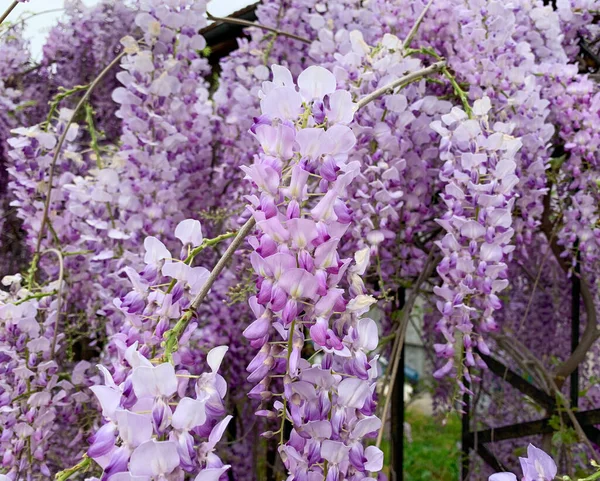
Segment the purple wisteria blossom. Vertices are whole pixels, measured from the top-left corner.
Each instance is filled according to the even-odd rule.
[[[363,479],[367,472],[378,472],[382,466],[382,451],[374,447],[364,449],[361,438],[381,428],[381,422],[374,414],[374,389],[378,366],[369,352],[377,346],[378,332],[374,321],[363,316],[376,300],[367,294],[361,277],[368,263],[368,252],[357,253],[357,263],[341,258],[337,252],[340,241],[352,219],[352,213],[344,202],[347,188],[358,173],[358,163],[348,161],[347,153],[355,143],[354,133],[344,124],[351,122],[355,106],[348,92],[336,89],[336,77],[323,67],[309,67],[298,76],[297,87],[288,69],[274,65],[273,80],[265,82],[260,93],[262,112],[251,129],[263,149],[252,166],[242,168],[257,188],[257,194],[250,198],[259,233],[249,241],[254,249],[251,259],[257,278],[258,295],[249,300],[256,319],[243,333],[259,351],[248,367],[250,381],[257,383],[249,396],[263,402],[263,408],[257,414],[279,422],[279,429],[264,436],[280,438],[279,451],[291,477],[302,479]],[[313,349],[320,359],[306,360],[303,355],[308,334]],[[348,279],[350,299],[346,299],[340,281]],[[289,439],[283,434],[287,420],[293,425]]]
[[[547,453],[531,444],[528,445],[526,458],[519,458],[523,474],[522,481],[554,481],[557,472],[557,468],[555,462]],[[512,473],[505,472],[492,474],[489,478],[489,481],[517,481],[517,477]]]

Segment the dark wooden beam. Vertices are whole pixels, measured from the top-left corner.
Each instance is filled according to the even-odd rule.
[[[238,48],[238,38],[245,36],[244,29],[249,27],[227,23],[215,22],[200,31],[206,40],[207,44],[210,48],[211,52],[208,58],[210,64],[214,67],[218,67],[219,60]],[[253,4],[230,15],[230,17],[253,22],[257,20],[256,13],[256,8],[258,4]]]
[[[496,472],[505,472],[509,470],[504,466],[487,448],[484,444],[478,443],[476,451],[477,453],[483,460],[487,464]]]
[[[392,395],[391,416],[392,462],[392,481],[403,481],[404,427],[404,413],[405,409],[404,398],[404,391],[405,375],[404,371],[405,363],[405,349],[402,345],[400,363],[396,378],[394,382],[394,387]],[[403,287],[399,287],[394,307],[397,313],[405,307],[406,299],[406,289]]]
[[[473,446],[475,437],[477,437],[478,443],[486,443],[518,438],[538,434],[552,433],[554,430],[550,425],[550,416],[540,420],[478,431],[469,433],[468,437],[465,441],[469,446]],[[600,409],[596,409],[583,412],[575,413],[576,418],[582,427],[592,427],[600,423]],[[588,429],[591,434],[596,432]],[[568,418],[565,418],[565,422],[569,422]]]
[[[489,370],[518,390],[532,399],[538,404],[549,411],[554,411],[555,399],[551,396],[524,379],[501,362],[489,356],[479,353],[480,356],[487,365]]]

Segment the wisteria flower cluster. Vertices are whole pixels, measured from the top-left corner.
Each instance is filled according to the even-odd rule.
[[[487,115],[491,105],[489,99],[485,97],[474,103],[472,119],[458,106],[431,127],[441,135],[440,158],[445,162],[440,172],[440,178],[445,183],[442,198],[448,209],[437,221],[447,233],[438,244],[444,257],[437,268],[444,284],[434,290],[442,299],[436,304],[442,316],[437,326],[448,342],[444,345],[435,345],[436,351],[450,359],[433,376],[443,376],[451,370],[455,361],[455,337],[459,332],[464,348],[464,366],[474,367],[477,361],[472,349],[476,345],[486,355],[489,351],[481,334],[498,328],[492,313],[501,307],[498,295],[508,285],[505,259],[515,248],[510,244],[514,232],[511,227],[516,185],[519,180],[515,173],[516,164],[514,158],[522,142],[510,135],[510,127],[497,122],[492,132],[488,131]]]
[[[600,234],[600,117],[598,0],[511,0],[369,0],[264,0],[255,7],[257,22],[246,29],[234,51],[216,60],[225,45],[208,45],[211,15],[206,0],[102,0],[92,7],[68,1],[62,21],[50,30],[40,62],[33,60],[22,34],[27,17],[12,20],[13,3],[0,23],[0,438],[0,481],[82,478],[105,481],[263,480],[348,481],[394,477],[397,467],[382,452],[408,322],[420,323],[439,407],[463,408],[456,393],[471,401],[479,429],[538,419],[540,411],[489,373],[483,359],[491,355],[555,400],[566,396],[569,375],[580,366],[582,398],[572,409],[599,408],[597,385]],[[548,481],[578,464],[566,461],[557,468],[549,455],[531,445],[521,463],[524,481]],[[516,466],[515,441],[490,444],[489,450],[509,468]],[[565,341],[570,310],[583,312],[579,343]],[[570,452],[592,453],[586,438],[567,448],[553,437],[562,463]],[[512,473],[495,473],[489,481],[514,481]],[[502,390],[514,399],[510,410],[496,394]]]
[[[131,369],[130,373],[121,384],[117,385],[109,371],[99,365],[104,375],[105,384],[90,387],[102,405],[102,414],[107,422],[93,436],[87,454],[103,468],[105,479],[130,479],[138,477],[145,479],[162,479],[167,476],[185,472],[196,473],[195,481],[204,481],[217,479],[228,469],[214,453],[215,446],[224,433],[231,416],[215,422],[224,413],[222,401],[227,389],[224,379],[218,375],[218,369],[227,350],[226,346],[216,347],[207,354],[207,361],[210,371],[199,376],[193,387],[194,397],[185,396],[191,376],[184,374],[177,374],[173,365],[168,362],[155,365],[137,351],[137,342],[126,350],[125,359]],[[198,437],[207,439],[199,444]]]
[[[57,352],[64,347],[64,335],[58,332],[58,306],[61,302],[56,294],[61,281],[50,282],[41,291],[33,293],[25,286],[20,275],[5,277],[1,283],[10,290],[0,294],[0,349],[2,379],[0,383],[0,417],[3,429],[0,444],[3,470],[10,475],[10,479],[31,476],[35,473],[48,477],[62,467],[56,460],[57,456],[70,462],[78,452],[78,444],[83,442],[85,434],[78,424],[78,418],[90,410],[90,397],[86,389],[91,383],[86,374],[90,365],[86,360],[73,364],[71,372],[62,373]]]
[[[345,125],[351,122],[355,106],[348,91],[337,90],[335,75],[319,66],[309,67],[298,76],[297,88],[288,69],[273,65],[273,82],[263,82],[261,112],[252,129],[263,150],[252,166],[244,169],[258,189],[258,195],[251,198],[259,235],[250,239],[254,249],[250,259],[256,273],[258,294],[249,301],[257,318],[243,333],[260,351],[248,366],[249,380],[258,383],[248,395],[264,402],[257,414],[281,421],[279,430],[266,436],[280,436],[280,451],[290,475],[299,479],[363,479],[365,473],[381,470],[383,454],[378,448],[361,446],[360,439],[382,427],[374,413],[373,395],[378,368],[377,358],[368,355],[379,343],[375,321],[362,316],[376,300],[366,294],[361,277],[368,262],[368,251],[357,252],[355,265],[338,255],[338,245],[353,215],[344,202],[347,187],[356,176],[358,164],[348,161],[347,153],[356,141],[353,132]],[[321,360],[310,362],[303,358],[307,334]],[[346,300],[340,283],[346,277],[350,286],[350,299]],[[284,431],[288,419],[293,425],[287,441]]]

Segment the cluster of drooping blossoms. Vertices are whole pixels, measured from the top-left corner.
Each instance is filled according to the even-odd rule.
[[[336,90],[336,76],[322,67],[309,67],[298,76],[296,88],[290,72],[285,67],[273,66],[273,81],[263,83],[261,104],[262,114],[251,129],[263,150],[245,171],[259,191],[250,198],[259,234],[250,240],[252,247],[251,261],[257,277],[258,294],[249,301],[257,319],[243,332],[253,347],[261,349],[248,367],[250,381],[257,384],[248,395],[263,402],[263,408],[257,414],[279,422],[279,430],[265,434],[280,437],[280,454],[292,479],[359,480],[382,468],[383,455],[377,447],[363,448],[363,437],[380,430],[381,422],[375,415],[374,391],[377,374],[377,358],[368,355],[378,343],[377,326],[373,320],[361,317],[376,300],[367,295],[361,279],[369,260],[368,249],[356,253],[356,265],[338,256],[339,245],[353,217],[344,201],[347,187],[358,174],[359,164],[348,161],[348,153],[355,143],[354,133],[347,125],[352,121],[355,106],[348,91]],[[340,283],[348,279],[350,299],[345,299]],[[293,425],[288,439],[285,434],[287,421]],[[308,349],[316,353],[308,360],[303,357]]]
[[[402,87],[402,89],[375,100],[356,113],[353,130],[358,138],[351,157],[361,160],[361,173],[351,187],[349,202],[354,214],[351,232],[354,243],[345,243],[345,250],[370,246],[372,256],[378,256],[377,271],[381,291],[396,291],[400,284],[418,277],[423,268],[433,238],[438,227],[432,220],[437,214],[438,204],[432,201],[437,191],[439,160],[436,149],[432,147],[432,138],[435,134],[429,124],[450,111],[453,104],[428,93],[426,80],[422,80]],[[373,46],[367,44],[360,30],[337,30],[333,45],[321,40],[312,44],[310,53],[318,63],[336,70],[339,82],[355,96],[360,97],[391,81],[424,68],[423,60],[407,55],[400,38],[386,32]]]
[[[191,249],[199,247],[203,241],[200,222],[187,218],[176,227],[175,234],[183,243],[182,260],[173,259],[165,245],[155,237],[147,237],[144,242],[146,267],[139,273],[127,266],[125,271],[135,289],[114,303],[126,318],[120,331],[111,337],[109,348],[112,353],[112,372],[100,365],[105,383],[91,387],[101,405],[105,422],[92,437],[88,455],[104,469],[103,479],[166,479],[180,479],[187,473],[194,475],[196,481],[216,480],[228,469],[214,452],[232,416],[226,416],[223,399],[227,391],[227,382],[218,374],[227,346],[211,349],[206,358],[210,372],[200,373],[198,360],[189,367],[178,353],[172,354],[172,362],[152,362],[147,356],[162,359],[160,355],[163,336],[190,306],[190,298],[196,295],[207,280],[208,271],[201,267],[191,267]],[[206,346],[211,334],[196,329],[198,324],[192,322],[177,341],[191,349]],[[168,284],[166,291],[160,289]]]
[[[97,230],[94,226],[94,211],[78,209],[77,200],[73,203],[72,183],[78,178],[88,175],[94,162],[88,154],[83,153],[79,144],[80,130],[77,124],[71,124],[65,138],[62,150],[54,164],[53,189],[49,189],[50,171],[57,146],[73,113],[70,109],[61,109],[57,119],[49,124],[46,130],[38,125],[32,127],[13,129],[14,136],[8,141],[11,147],[9,154],[11,166],[7,169],[10,178],[9,189],[12,196],[11,206],[15,208],[16,213],[26,234],[22,248],[30,257],[45,249],[56,247],[63,253],[66,276],[69,280],[70,288],[65,291],[65,305],[73,314],[72,325],[76,325],[75,316],[79,317],[77,311],[81,310],[81,301],[95,306],[91,313],[99,309],[97,299],[100,294],[98,286],[93,283],[96,262],[90,262],[96,254],[93,250]],[[54,257],[46,256],[35,262],[41,280],[58,277],[59,265]],[[40,250],[37,247],[46,201],[50,191],[51,195],[46,218],[45,235],[41,235]],[[86,319],[80,326],[84,332],[88,329],[88,324],[95,327],[96,323]]]
[[[223,464],[213,451],[224,432],[232,416],[227,416],[219,421],[224,412],[222,399],[226,392],[226,382],[217,372],[227,350],[226,346],[216,347],[208,353],[207,360],[210,371],[199,376],[195,376],[179,371],[169,362],[154,364],[140,353],[135,342],[125,353],[123,362],[130,368],[130,372],[121,383],[117,384],[107,369],[99,365],[104,375],[105,384],[90,387],[102,405],[103,416],[107,422],[93,435],[87,454],[104,469],[103,479],[135,479],[138,475],[144,479],[181,479],[186,472],[196,475],[195,481],[206,481],[218,479],[230,466]],[[199,438],[208,438],[200,443]]]
[[[296,75],[311,64],[307,54],[309,44],[283,35],[276,35],[261,28],[248,28],[245,32],[249,38],[243,37],[238,38],[238,48],[220,61],[220,69],[218,87],[212,96],[215,117],[213,137],[220,140],[214,143],[215,152],[220,161],[215,168],[215,174],[212,179],[215,191],[220,191],[231,200],[230,208],[236,204],[243,206],[245,202],[246,184],[241,181],[243,174],[239,166],[251,164],[255,141],[250,132],[254,116],[261,115],[258,94],[261,83],[269,78],[270,72],[268,67],[273,64],[283,64]],[[283,9],[278,2],[267,1],[258,3],[255,11],[257,23],[310,39],[310,27],[303,17],[312,2],[301,4],[290,2]],[[223,208],[218,203],[219,195],[215,195],[213,200],[214,208]]]
[[[488,113],[491,107],[489,99],[485,97],[474,102],[472,119],[461,109],[455,106],[451,112],[432,124],[432,128],[440,134],[440,158],[445,162],[440,171],[440,178],[445,185],[441,196],[447,210],[437,221],[447,233],[437,244],[444,256],[437,268],[443,284],[434,290],[440,298],[436,305],[442,316],[437,326],[447,343],[434,346],[438,354],[449,359],[434,375],[442,378],[451,372],[456,363],[456,348],[460,350],[460,361],[464,366],[464,374],[468,377],[468,367],[484,365],[473,350],[476,345],[484,354],[490,352],[481,334],[498,329],[493,313],[502,307],[498,294],[508,286],[506,258],[514,248],[511,243],[514,232],[511,226],[515,192],[518,178],[515,174],[515,155],[521,145],[520,140],[510,136],[510,125],[498,123],[489,128]]]
[[[123,319],[119,330],[112,335],[108,347],[108,354],[115,361],[114,368],[116,372],[120,372],[119,361],[122,357],[124,348],[137,342],[144,354],[156,353],[160,350],[164,334],[190,305],[191,298],[196,296],[208,278],[208,270],[203,267],[191,267],[195,255],[192,251],[197,252],[202,249],[203,237],[200,221],[187,219],[178,224],[175,230],[175,234],[182,244],[180,260],[175,259],[165,245],[156,237],[147,237],[144,242],[145,255],[143,260],[145,266],[140,273],[130,266],[124,267],[122,274],[128,277],[133,289],[113,300],[114,305]],[[185,343],[191,350],[190,335],[197,327],[197,323],[191,323]]]
[[[139,272],[130,266],[125,266],[120,274],[127,277],[133,289],[123,293],[120,297],[112,300],[119,315],[123,318],[119,325],[119,330],[112,333],[105,354],[111,360],[115,375],[119,380],[129,371],[120,364],[125,349],[135,343],[139,344],[141,352],[145,355],[159,356],[165,333],[173,334],[170,330],[188,309],[192,300],[202,289],[209,276],[209,271],[203,267],[193,267],[194,258],[209,245],[214,245],[218,241],[203,238],[200,221],[187,218],[177,225],[174,232],[181,245],[180,260],[175,259],[165,245],[157,238],[152,236],[145,239],[144,268]],[[198,364],[204,362],[207,349],[211,346],[221,343],[225,340],[235,345],[232,339],[222,339],[211,318],[214,314],[213,309],[203,306],[196,308],[197,320],[191,320],[181,335],[176,352],[170,353],[177,365],[186,369],[193,374]]]
[[[144,33],[144,42],[138,42],[131,37],[122,39],[127,54],[121,63],[124,70],[116,76],[123,85],[113,92],[113,100],[121,105],[116,115],[123,120],[122,146],[118,157],[126,164],[119,179],[132,195],[131,204],[122,206],[127,218],[142,212],[145,219],[143,225],[145,232],[161,234],[173,232],[174,226],[188,213],[197,212],[210,194],[210,176],[207,171],[212,162],[210,118],[212,114],[207,82],[203,77],[209,73],[208,61],[200,55],[206,44],[204,37],[196,32],[206,24],[204,1],[180,0],[167,4],[157,0],[142,3],[142,10],[134,20]],[[138,184],[141,179],[152,187],[147,190]]]
[[[210,118],[207,85],[203,77],[207,70],[207,63],[197,51],[205,46],[203,37],[197,34],[197,28],[205,23],[203,3],[182,1],[169,5],[147,3],[135,19],[145,37],[141,44],[129,36],[122,40],[126,52],[117,78],[124,85],[113,93],[113,100],[120,105],[117,115],[123,130],[120,152],[104,148],[91,153],[71,142],[83,140],[76,136],[77,128],[73,125],[57,164],[49,215],[50,225],[58,235],[44,239],[43,248],[56,241],[64,252],[82,252],[67,259],[68,272],[76,280],[69,291],[69,306],[91,322],[90,335],[96,338],[105,328],[98,325],[105,319],[116,324],[107,330],[117,333],[122,316],[116,313],[112,301],[125,287],[119,274],[125,264],[138,268],[142,266],[138,247],[147,235],[172,233],[178,221],[201,209],[203,196],[209,195],[209,189],[196,188],[207,181],[206,168],[211,159],[208,122]],[[47,188],[48,171],[56,141],[71,113],[65,110],[56,125],[52,124],[48,134],[55,134],[52,139],[37,127],[21,132],[21,140],[13,140],[12,169],[15,179],[12,189],[19,215],[27,232],[29,246],[36,244]]]
[[[23,229],[27,234],[24,241],[30,253],[35,252],[41,227],[45,201],[49,190],[50,170],[58,140],[64,133],[72,111],[68,109],[61,109],[58,120],[49,124],[46,130],[37,125],[29,128],[22,127],[12,130],[13,136],[8,142],[11,148],[9,153],[10,165],[7,170],[10,177],[9,188],[12,197],[11,206],[15,208],[17,217],[21,220]],[[82,234],[78,227],[79,222],[76,213],[64,208],[69,199],[69,192],[65,187],[77,175],[87,172],[89,159],[78,152],[79,147],[75,142],[78,136],[79,129],[77,124],[72,124],[66,134],[63,152],[57,157],[54,167],[51,200],[48,207],[46,231],[55,232],[53,237],[44,239],[40,245],[41,249],[52,247],[54,238],[64,245],[75,244],[74,240],[79,239]],[[57,264],[53,259],[46,274],[56,278]]]
[[[555,160],[556,179],[551,186],[556,190],[558,209],[563,213],[563,222],[557,234],[558,242],[568,254],[569,262],[574,266],[578,257],[586,277],[591,281],[598,271],[600,263],[600,192],[598,181],[600,177],[600,126],[597,120],[600,113],[600,92],[597,82],[584,76],[578,75],[577,65],[570,65],[559,71],[548,68],[543,72],[547,82],[544,95],[554,99],[553,117],[557,127],[557,134],[563,146],[564,154]]]
[[[454,46],[434,35],[433,24],[426,30],[431,32],[428,39],[440,54],[447,56],[449,65],[457,74],[457,80],[468,83],[467,94],[471,101],[487,96],[491,101],[490,122],[498,121],[513,125],[512,133],[522,139],[523,146],[515,157],[517,174],[520,183],[516,186],[515,217],[515,240],[517,244],[529,243],[539,226],[543,210],[543,199],[546,192],[546,173],[550,156],[548,145],[553,135],[553,127],[549,120],[549,101],[543,97],[539,73],[541,65],[551,53],[566,62],[557,33],[558,23],[547,17],[549,7],[544,7],[537,2],[526,0],[511,3],[494,1],[470,0],[466,2],[454,1],[432,5],[432,10],[426,22],[446,24],[444,33],[455,38]],[[461,19],[458,29],[454,17]]]
[[[557,0],[555,7],[556,9],[554,14],[560,19],[560,34],[559,39],[561,39],[563,47],[571,62],[575,62],[581,51],[580,43],[582,39],[593,45],[593,41],[597,38],[600,33],[600,27],[594,19],[600,9],[600,1],[596,0]],[[542,18],[540,23],[547,23],[547,18]]]
[[[29,48],[22,36],[22,28],[13,25],[9,30],[0,32],[0,277],[17,271],[23,263],[24,255],[20,245],[20,235],[18,222],[9,204],[12,200],[8,187],[8,174],[6,169],[10,163],[8,157],[10,131],[27,122],[27,116],[30,97],[28,87],[23,81],[22,72],[28,68],[29,56]]]
[[[68,362],[64,355],[66,346],[65,335],[57,330],[60,300],[56,294],[60,289],[60,280],[48,283],[43,289],[32,291],[22,284],[20,275],[5,277],[2,281],[3,288],[9,291],[0,290],[0,424],[2,428],[0,439],[0,455],[1,471],[8,473],[9,479],[31,479],[39,476],[48,477],[64,467],[62,463],[73,463],[81,453],[80,445],[86,433],[80,422],[89,405],[89,394],[84,390],[89,384],[87,368],[91,365],[84,360],[78,363]]]
[[[70,2],[64,5],[66,16],[49,33],[48,38],[43,48],[42,69],[52,69],[52,74],[48,80],[49,86],[55,93],[59,87],[70,89],[78,85],[87,85],[124,49],[120,42],[121,37],[135,34],[135,10],[125,3],[103,0],[90,7],[85,6],[82,2]],[[102,132],[107,140],[116,141],[121,131],[121,124],[114,114],[118,106],[111,98],[112,91],[119,86],[116,69],[108,74],[92,93],[89,102],[95,111],[94,122],[99,132]],[[67,99],[67,106],[74,107],[77,100]]]

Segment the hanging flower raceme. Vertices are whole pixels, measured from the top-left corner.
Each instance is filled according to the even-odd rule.
[[[204,182],[206,163],[213,159],[208,147],[210,109],[207,84],[203,78],[208,64],[197,51],[205,46],[203,37],[197,34],[197,28],[205,22],[203,2],[181,1],[166,5],[162,2],[145,2],[135,21],[145,36],[145,42],[138,43],[131,35],[120,40],[125,53],[117,78],[124,85],[113,92],[113,99],[120,107],[117,113],[123,131],[121,148],[105,148],[92,152],[81,144],[81,136],[77,137],[77,125],[72,125],[56,167],[49,214],[49,225],[57,231],[55,236],[46,235],[42,247],[57,243],[64,252],[79,252],[66,258],[66,268],[74,281],[69,293],[69,306],[89,324],[89,337],[92,341],[119,332],[122,318],[111,301],[126,291],[124,266],[140,271],[144,264],[139,256],[139,246],[147,235],[170,234],[166,244],[175,243],[174,228],[186,213],[199,212],[208,189],[194,188]],[[13,165],[11,169],[13,202],[28,234],[28,245],[35,246],[43,213],[43,202],[47,192],[48,170],[57,139],[73,111],[63,109],[57,123],[51,123],[48,133],[38,127],[16,130],[19,137],[11,140]],[[103,10],[107,15],[115,12],[104,4]]]
[[[557,208],[563,214],[560,228],[556,234],[558,242],[565,250],[569,261],[574,267],[578,257],[585,277],[590,279],[596,275],[600,259],[600,210],[598,206],[600,199],[599,183],[600,173],[600,158],[598,154],[600,147],[600,126],[597,119],[600,114],[600,95],[596,81],[579,74],[577,65],[570,65],[559,71],[549,68],[545,75],[548,80],[545,92],[546,97],[553,99],[553,116],[555,120],[560,141],[564,144],[564,154],[554,159],[553,166],[556,174],[551,187],[556,192]]]
[[[201,225],[197,220],[185,219],[175,229],[175,235],[182,242],[185,261],[174,259],[164,244],[155,237],[147,237],[144,242],[146,267],[139,273],[127,266],[125,270],[134,290],[113,302],[125,318],[120,331],[110,339],[109,350],[114,353],[111,371],[99,365],[104,377],[104,383],[91,388],[100,402],[105,422],[92,437],[88,455],[104,469],[103,479],[128,476],[143,476],[147,479],[162,479],[166,476],[182,476],[184,472],[196,475],[195,481],[206,481],[216,479],[229,468],[214,453],[216,444],[221,438],[232,416],[223,417],[225,412],[223,399],[227,391],[227,382],[217,374],[228,346],[221,346],[210,350],[205,359],[210,371],[196,374],[190,373],[199,367],[185,365],[177,354],[173,355],[173,362],[152,363],[146,356],[152,354],[159,357],[163,335],[182,315],[208,278],[208,271],[201,267],[191,267],[191,250],[200,247],[203,241]],[[198,323],[191,323],[178,341],[191,349],[204,349],[209,336],[193,335]]]
[[[0,438],[0,457],[2,468],[14,480],[40,473],[46,478],[63,467],[62,463],[73,463],[81,453],[80,446],[85,433],[81,415],[86,412],[89,404],[89,395],[83,391],[90,383],[86,372],[90,364],[85,361],[70,363],[63,357],[55,354],[64,348],[64,334],[56,332],[59,300],[56,293],[60,288],[60,281],[53,282],[33,292],[21,285],[21,275],[4,277],[1,284],[10,291],[0,291],[0,423],[3,429]]]
[[[73,2],[65,5],[66,18],[61,19],[60,23],[51,29],[43,49],[42,68],[53,71],[48,80],[50,90],[55,92],[59,87],[70,89],[76,86],[86,85],[93,81],[103,68],[110,63],[123,48],[119,41],[124,35],[132,35],[136,28],[134,23],[135,9],[123,2],[116,2],[103,0],[89,7],[80,2]],[[90,103],[95,113],[95,124],[100,135],[111,142],[117,140],[121,130],[121,124],[115,113],[118,106],[111,98],[112,91],[119,86],[116,77],[118,70],[114,69],[94,90],[90,98]],[[77,100],[67,99],[67,106],[74,107]]]
[[[213,408],[221,404],[227,388],[226,381],[217,373],[227,349],[226,345],[215,348],[206,355],[210,372],[194,377],[184,372],[178,374],[173,364],[167,362],[155,365],[138,351],[138,343],[133,343],[125,352],[124,359],[129,371],[123,382],[117,385],[107,368],[99,366],[104,376],[104,384],[91,387],[101,405],[103,417],[107,422],[92,436],[88,455],[104,469],[102,479],[130,479],[138,476],[144,479],[163,479],[167,476],[183,476],[185,472],[195,475],[195,481],[207,481],[216,479],[228,469],[214,453],[215,446],[224,433],[231,416],[219,420],[224,411]]]
[[[12,130],[13,137],[8,140],[11,149],[9,153],[10,163],[7,170],[10,177],[9,188],[13,197],[11,205],[17,208],[17,215],[22,221],[27,234],[25,241],[31,251],[35,248],[41,225],[50,176],[49,172],[58,139],[63,133],[72,114],[70,109],[61,109],[58,119],[46,129],[36,126],[26,128],[22,127]],[[78,174],[86,172],[89,168],[89,159],[78,153],[79,147],[76,142],[80,126],[76,124],[71,124],[67,133],[64,151],[56,160],[51,201],[49,207],[48,218],[57,231],[66,238],[77,235],[74,227],[78,222],[72,218],[72,213],[63,211],[63,207],[68,198],[68,193],[61,188],[67,184]],[[44,242],[41,246],[50,246],[51,242]]]
[[[64,267],[71,281],[70,289],[65,292],[68,307],[76,311],[85,311],[89,313],[88,319],[78,327],[84,336],[88,330],[91,340],[103,336],[95,315],[100,305],[99,299],[108,294],[97,286],[108,287],[104,267],[114,255],[107,238],[112,242],[119,234],[109,222],[97,220],[103,217],[108,219],[110,207],[106,199],[114,199],[104,194],[103,202],[98,202],[102,186],[108,180],[106,175],[94,175],[95,162],[80,144],[81,130],[78,124],[71,123],[60,153],[56,156],[59,141],[73,115],[73,110],[61,108],[57,119],[49,124],[46,129],[39,125],[12,130],[14,135],[8,142],[11,147],[8,173],[11,179],[9,186],[13,206],[26,234],[24,241],[30,258],[47,248],[58,248],[64,255]],[[47,257],[32,261],[37,273],[30,281],[38,280],[43,283],[45,278],[56,278],[58,274],[58,264],[54,258]],[[53,180],[50,188],[50,172],[55,156]],[[47,216],[45,210],[45,202],[50,195]],[[44,233],[39,233],[46,217]]]
[[[0,38],[0,113],[0,177],[0,277],[16,271],[25,257],[23,250],[19,248],[18,235],[19,229],[17,220],[9,204],[13,200],[8,188],[8,179],[7,168],[10,164],[8,157],[9,146],[7,142],[10,136],[11,130],[25,123],[27,118],[25,114],[29,103],[25,101],[27,97],[23,89],[28,87],[15,81],[27,66],[29,59],[29,48],[22,35],[22,28],[17,25],[12,25],[9,32],[3,32]]]
[[[361,278],[368,263],[368,249],[357,254],[357,265],[339,257],[338,247],[352,219],[352,213],[345,204],[346,189],[358,173],[359,163],[348,161],[348,153],[355,143],[354,133],[346,124],[351,123],[355,107],[347,91],[337,90],[334,75],[320,67],[310,67],[299,75],[296,86],[289,71],[283,67],[273,66],[273,81],[263,83],[261,95],[262,114],[251,129],[263,150],[244,171],[257,187],[257,194],[250,198],[259,233],[249,241],[254,249],[251,259],[257,278],[258,294],[249,301],[257,319],[244,331],[252,346],[261,350],[248,367],[250,381],[257,383],[249,396],[265,402],[258,414],[280,423],[279,431],[266,433],[268,437],[279,436],[281,456],[291,476],[300,479],[322,479],[324,475],[329,480],[363,479],[367,472],[378,472],[382,465],[382,453],[375,447],[363,449],[362,438],[380,429],[381,422],[374,414],[373,394],[377,372],[376,359],[367,354],[378,345],[378,332],[374,321],[361,317],[375,300],[366,294]],[[304,354],[310,347],[321,355],[321,361],[304,359]],[[345,299],[340,283],[348,279],[350,299]],[[288,421],[293,425],[288,439],[283,435]]]
[[[438,214],[439,204],[432,202],[439,183],[437,174],[440,164],[436,149],[432,148],[433,132],[429,124],[451,110],[452,103],[432,95],[425,79],[404,86],[392,94],[381,96],[357,112],[353,129],[358,140],[350,156],[361,161],[361,172],[350,188],[349,202],[354,214],[350,233],[353,241],[344,243],[345,253],[369,246],[375,259],[380,293],[396,292],[402,282],[417,278],[422,271],[438,227],[433,220]],[[311,51],[321,65],[334,69],[341,84],[359,99],[373,90],[424,67],[422,60],[408,54],[402,47],[402,41],[394,35],[387,33],[376,39],[372,46],[365,42],[362,30],[335,30],[335,49],[328,46],[327,37],[313,43]],[[388,327],[383,319],[383,328]]]
[[[489,127],[487,117],[491,104],[486,97],[475,102],[473,109],[474,118],[470,118],[458,106],[431,126],[441,135],[440,156],[445,162],[440,172],[440,179],[446,184],[441,197],[448,211],[437,221],[447,233],[438,244],[444,256],[437,269],[443,284],[434,290],[441,299],[436,304],[442,316],[436,327],[444,337],[446,343],[435,345],[436,353],[447,361],[434,375],[439,378],[448,375],[456,364],[457,356],[464,367],[464,374],[468,377],[468,367],[485,366],[474,351],[475,345],[486,355],[489,351],[482,335],[497,328],[493,313],[502,306],[498,295],[508,284],[506,259],[515,247],[510,244],[514,232],[512,228],[512,211],[515,199],[515,187],[518,182],[514,157],[521,144],[520,140],[510,136],[510,126],[499,123]],[[461,354],[456,356],[455,350]]]

